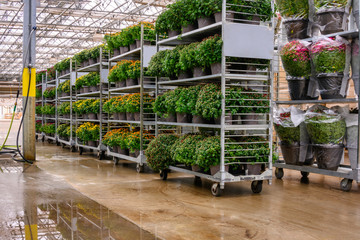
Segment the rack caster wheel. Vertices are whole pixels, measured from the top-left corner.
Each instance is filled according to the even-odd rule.
[[[76,152],[76,147],[75,146],[71,146],[71,152]]]
[[[300,181],[301,183],[305,184],[309,184],[310,182],[308,177],[302,177]]]
[[[50,144],[53,142],[51,141],[53,140],[49,139],[46,141]]]
[[[58,146],[62,145],[61,144],[61,143],[57,141],[56,144]],[[63,144],[63,146],[64,146],[64,145]]]
[[[103,151],[99,152],[98,153],[98,158],[99,160],[103,160],[105,157],[105,152]]]
[[[214,183],[211,188],[211,192],[213,196],[218,197],[222,194],[222,189],[221,191],[220,184],[218,183]]]
[[[252,192],[257,194],[260,193],[262,190],[263,181],[262,180],[260,181],[253,181],[251,184],[251,190],[254,191]]]
[[[138,163],[136,167],[137,174],[138,173],[143,173],[144,171],[144,165],[139,163]]]
[[[65,144],[61,144],[62,148],[65,148]]]
[[[119,159],[117,158],[116,158],[113,160],[115,161],[114,164],[116,167],[119,163]]]
[[[340,187],[342,191],[349,192],[351,190],[352,186],[353,179],[352,181],[352,179],[348,179],[344,178],[346,179],[342,179],[340,183]]]
[[[309,172],[305,172],[301,171],[301,173],[302,177],[308,178],[307,177],[309,176]]]
[[[45,137],[42,137],[41,141],[44,142],[45,142]]]
[[[83,148],[79,147],[79,155],[82,155],[83,153]]]
[[[168,175],[168,171],[166,168],[165,170],[161,170],[160,173],[160,175],[161,179],[165,181],[166,180],[167,180]]]
[[[200,177],[196,176],[195,175],[194,184],[197,185],[201,185],[202,183],[202,179]]]
[[[284,170],[281,168],[276,168],[275,173],[276,178],[278,179],[282,179],[284,175]]]
[[[36,135],[35,139],[38,140],[38,135]]]

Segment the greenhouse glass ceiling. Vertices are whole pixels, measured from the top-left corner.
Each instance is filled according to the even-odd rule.
[[[37,0],[37,45],[36,66],[38,70],[46,69],[62,59],[72,56],[79,51],[93,47],[102,43],[102,34],[116,32],[139,21],[154,21],[157,17],[172,0],[59,0]],[[22,70],[22,57],[23,7],[24,5],[22,0],[0,0],[0,80],[13,80],[19,77]]]

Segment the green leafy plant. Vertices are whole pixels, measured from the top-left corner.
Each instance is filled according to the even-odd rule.
[[[70,93],[70,80],[67,80],[59,84],[58,88],[57,89],[58,93]]]
[[[344,119],[340,115],[336,114],[328,114],[323,112],[321,113],[314,113],[308,114],[305,121],[307,130],[311,140],[313,144],[342,144],[346,131],[346,124]]]
[[[291,76],[296,77],[309,77],[311,74],[311,70],[310,55],[309,50],[304,44],[297,40],[296,40],[287,44],[281,49],[280,53],[282,61],[284,67],[286,72]]]
[[[93,123],[87,122],[83,124],[79,126],[80,127],[76,130],[76,134],[79,139],[86,142],[89,141],[95,141],[99,140],[100,134],[100,129],[99,125]]]
[[[128,67],[128,72],[127,74],[130,79],[138,79],[140,78],[141,70],[141,62],[139,61],[133,61]]]
[[[37,115],[41,115],[42,113],[42,105],[41,104],[37,104],[35,108],[35,112]]]
[[[236,12],[244,14],[244,15],[247,19],[251,20],[254,19],[252,15],[259,16],[261,21],[269,21],[273,15],[272,6],[271,0],[255,0],[251,1],[243,0],[232,0],[232,1],[234,5],[232,8]]]
[[[329,38],[320,40],[311,46],[311,57],[315,66],[316,73],[340,73],[344,72],[346,60],[346,45],[343,43],[333,39]]]
[[[136,151],[136,150],[140,150],[141,146],[140,132],[130,132],[126,137],[126,141],[128,148],[132,153]],[[146,150],[146,146],[150,143],[151,140],[155,138],[149,131],[144,131],[143,136],[143,145],[145,148]]]
[[[198,86],[194,86],[186,88],[180,88],[180,90],[178,94],[178,98],[175,104],[176,104],[176,112],[180,113],[184,113],[196,115],[196,105],[200,91],[201,91],[201,85],[196,85]]]
[[[166,103],[166,95],[161,95],[157,97],[153,105],[154,111],[159,117],[163,117],[167,112]]]
[[[276,4],[279,11],[282,17],[291,18],[308,18],[309,10],[309,4],[308,0],[295,0],[291,1],[285,0],[276,0]]]
[[[180,92],[181,92],[181,89],[174,89],[176,90],[169,91],[164,94],[165,100],[164,105],[165,103],[165,110],[164,108],[165,113],[170,114],[175,114],[176,112],[176,102],[178,101]]]
[[[54,123],[47,123],[43,125],[42,124],[41,131],[47,134],[55,134],[56,130],[55,125]]]
[[[197,164],[196,160],[196,153],[197,143],[202,140],[206,138],[206,136],[199,134],[189,134],[179,138],[175,143],[173,147],[172,153],[172,157],[176,162],[184,164],[189,166]]]
[[[42,121],[41,120],[37,120],[35,126],[35,128],[36,132],[40,133],[42,130]]]
[[[239,107],[237,112],[240,113],[269,113],[270,111],[270,104],[269,95],[267,94],[257,93],[257,91],[250,89],[241,89],[241,95],[240,99],[242,99],[238,102],[238,106],[247,106],[245,107]]]
[[[195,109],[196,113],[196,115],[200,115],[206,119],[211,119],[220,117],[222,113],[221,107],[222,101],[223,95],[222,97],[220,86],[216,84],[208,84],[203,86],[199,94]]]
[[[40,71],[36,73],[36,83],[42,83],[43,76],[44,78],[46,75],[46,70],[42,70],[44,71]]]
[[[54,87],[50,87],[48,88],[44,91],[43,96],[46,98],[54,98],[56,95],[56,88]]]
[[[119,146],[124,149],[127,149],[127,146],[125,140],[127,136],[129,133],[128,129],[122,128],[118,128],[120,129],[114,129],[106,133],[104,137],[103,138],[103,143],[107,146],[112,147]]]
[[[112,82],[125,81],[130,78],[129,73],[129,71],[130,65],[134,63],[136,61],[128,60],[123,60],[119,62],[110,70],[109,76],[108,78],[109,82]]]
[[[79,114],[94,113],[99,113],[100,102],[97,102],[100,100],[91,99],[87,99],[85,100],[81,100],[74,102],[73,107],[74,112]],[[97,112],[94,112],[95,111]]]
[[[286,112],[281,114],[280,114],[279,118],[275,120],[274,126],[278,136],[280,139],[282,143],[290,145],[292,144],[296,144],[300,143],[300,125],[296,127],[294,125],[292,121],[291,120],[291,114],[290,112]]]
[[[221,154],[221,150],[220,137],[218,136],[211,136],[213,137],[208,137],[200,141],[196,144],[196,148],[195,155],[196,160],[195,164],[206,171],[208,171],[209,170],[211,166],[215,166],[220,164]]]
[[[68,124],[61,124],[61,126],[60,124],[56,130],[57,134],[61,137],[69,137],[67,130],[70,125]]]
[[[70,102],[66,102],[62,103],[62,104],[58,106],[58,112],[61,116],[62,115],[70,114],[71,109],[70,106]]]
[[[50,115],[55,115],[56,111],[56,109],[54,105],[52,104],[47,104],[43,106],[41,112],[43,113],[41,114]]]
[[[200,67],[201,65],[198,58],[197,50],[200,43],[196,42],[186,46],[180,51],[179,62],[179,66],[181,70],[187,72],[185,71],[193,70],[194,67]]]
[[[37,87],[36,90],[36,98],[41,98],[42,96],[42,87]]]
[[[167,52],[162,66],[163,68],[162,72],[164,77],[170,77],[178,76],[180,69],[179,61],[180,57],[180,53],[181,51],[184,47],[183,45],[179,45],[172,50]]]
[[[173,145],[178,138],[178,136],[174,135],[168,135],[162,134],[164,135],[160,135],[154,139],[150,142],[146,151],[145,150],[145,154],[147,158],[147,163],[154,171],[158,171],[163,170],[168,168],[169,166],[174,164],[174,162],[171,155],[171,149]]]
[[[197,51],[198,60],[196,61],[200,62],[201,66],[205,68],[215,63],[221,63],[222,51],[222,47],[223,43],[222,39],[220,35],[215,35],[203,40],[198,46]]]
[[[165,76],[164,67],[163,69],[164,63],[164,59],[165,59],[167,55],[171,50],[165,50],[157,52],[154,56],[153,55],[149,63],[149,65],[147,69],[147,75],[152,76],[159,76],[157,77]]]

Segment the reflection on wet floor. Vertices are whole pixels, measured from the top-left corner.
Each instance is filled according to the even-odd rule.
[[[143,240],[152,239],[156,238],[148,232],[141,229],[136,225],[130,222],[101,205],[79,193],[61,179],[50,176],[35,166],[24,165],[15,162],[8,158],[0,157],[0,192],[2,197],[0,199],[0,239],[33,239],[69,239],[92,240],[141,239]]]

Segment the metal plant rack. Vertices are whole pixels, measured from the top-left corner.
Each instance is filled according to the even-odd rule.
[[[109,71],[108,68],[108,60],[107,60],[109,56],[105,53],[103,48],[100,48],[100,61],[94,64],[89,65],[80,67],[78,63],[75,62],[75,79],[92,72],[98,72],[100,75],[100,81],[99,90],[95,92],[81,93],[80,94],[77,90],[75,99],[76,101],[91,98],[100,100],[100,109],[99,116],[97,120],[90,119],[80,118],[76,112],[75,117],[76,129],[83,123],[87,122],[91,122],[99,124],[100,130],[100,134],[99,143],[96,147],[85,145],[80,142],[78,138],[75,139],[75,145],[78,149],[81,156],[85,149],[86,150],[98,152],[98,157],[100,160],[104,158],[106,150],[106,147],[102,143],[102,137],[105,133],[102,131],[104,124],[108,123],[107,122],[107,117],[103,114],[102,109],[102,102],[106,99],[108,94],[108,90],[106,86],[108,81],[107,79]]]
[[[222,66],[221,73],[200,77],[177,80],[173,80],[158,78],[157,83],[157,95],[161,95],[170,86],[176,87],[185,86],[190,86],[208,83],[217,83],[221,84],[221,91],[224,98],[222,101],[222,107],[221,124],[174,123],[161,120],[157,117],[157,134],[161,134],[163,130],[168,130],[167,126],[173,126],[177,133],[185,133],[189,131],[196,131],[200,128],[212,129],[213,132],[218,131],[221,138],[221,153],[220,170],[214,175],[207,173],[194,171],[189,167],[182,165],[175,165],[161,171],[160,176],[163,180],[167,180],[169,170],[189,174],[195,176],[195,182],[203,178],[214,182],[210,190],[214,196],[219,196],[225,187],[225,183],[248,181],[252,181],[251,188],[254,193],[260,193],[262,190],[263,181],[267,180],[271,185],[272,175],[272,100],[272,84],[273,80],[272,67],[268,67],[267,71],[263,72],[256,71],[256,68],[260,66],[254,63],[255,71],[240,70],[239,65],[250,66],[244,59],[270,60],[270,64],[273,58],[274,40],[273,36],[275,31],[273,29],[274,23],[254,25],[247,21],[233,18],[228,18],[228,13],[235,13],[228,9],[231,6],[224,0],[222,8],[227,10],[222,12],[222,21],[181,35],[166,39],[157,41],[158,49],[162,46],[175,46],[181,44],[186,44],[200,41],[215,34],[221,35],[223,40],[222,61]],[[268,114],[256,114],[263,120],[258,120],[254,123],[245,125],[239,120],[233,120],[235,117],[229,119],[228,113],[231,106],[226,105],[226,100],[230,100],[228,96],[228,90],[233,87],[239,87],[256,89],[259,93],[266,94],[271,97],[267,99],[262,99],[259,101],[269,101]],[[235,174],[231,173],[226,169],[230,165],[248,165],[249,157],[235,157],[236,161],[226,162],[231,158],[229,146],[233,144],[238,146],[249,144],[234,139],[239,139],[250,136],[264,137],[264,144],[268,144],[269,148],[269,156],[264,156],[268,161],[259,163],[255,163],[255,165],[261,164],[262,168],[261,174],[250,175],[247,170],[241,174]],[[230,62],[229,56],[243,60],[237,63]],[[238,114],[238,118],[248,114]],[[247,106],[235,106],[239,108]]]
[[[46,78],[47,77],[43,75],[42,78],[41,83],[37,83],[36,86],[36,88],[41,87],[42,94],[43,94],[44,88],[44,83]],[[44,141],[44,134],[43,132],[39,133],[37,131],[35,136],[36,140],[42,139],[40,140]],[[37,113],[35,117],[36,121],[39,120],[40,120],[42,125],[44,122],[44,116],[43,114],[39,115]],[[41,104],[42,108],[44,105],[43,97],[42,95],[40,100],[36,100],[36,104]]]
[[[116,88],[113,84],[109,82],[109,90],[108,95],[109,99],[116,96],[120,96],[135,93],[140,93],[140,121],[116,120],[113,117],[109,116],[108,125],[108,131],[118,128],[129,128],[130,132],[135,127],[140,129],[140,153],[138,157],[130,156],[114,152],[112,148],[107,147],[106,155],[113,157],[116,166],[120,159],[137,163],[136,169],[138,173],[144,172],[144,167],[146,163],[146,158],[144,154],[145,147],[144,138],[145,134],[150,134],[155,135],[155,115],[151,113],[145,113],[144,109],[148,103],[146,101],[147,93],[149,98],[155,98],[156,84],[155,78],[145,76],[144,72],[144,68],[147,67],[151,58],[156,52],[156,46],[152,45],[145,45],[144,42],[145,36],[149,33],[145,32],[153,30],[145,30],[143,24],[141,24],[141,32],[140,47],[122,54],[116,56],[112,56],[109,60],[109,69],[116,65],[117,62],[123,60],[139,60],[141,72],[139,82],[139,84],[134,86],[128,86],[120,88]]]
[[[351,166],[346,164],[340,164],[340,165],[337,171],[323,169],[319,169],[316,162],[310,166],[302,166],[286,164],[283,158],[279,158],[279,161],[275,162],[274,167],[276,166],[275,175],[278,179],[282,179],[284,175],[284,169],[288,169],[293,170],[300,171],[302,176],[301,181],[308,184],[309,180],[308,177],[310,173],[336,177],[343,178],[340,183],[340,189],[344,191],[351,191],[353,181],[360,182],[360,171],[359,148],[359,144],[358,142],[357,151],[357,168],[351,168]],[[290,106],[294,105],[302,107],[305,107],[309,105],[320,104],[356,104],[356,107],[360,108],[360,103],[358,97],[350,97],[343,99],[314,100],[296,100],[292,101],[288,95],[286,100],[280,93],[281,84],[287,84],[283,81],[284,79],[280,77],[280,68],[275,72],[277,72],[277,85],[275,101],[276,105],[286,106]],[[340,36],[348,40],[352,40],[360,37],[359,31],[355,29],[350,30],[327,35],[324,35],[328,37],[333,37]],[[351,26],[355,26],[354,21],[348,25]],[[306,41],[314,41],[310,38],[308,39],[303,39]],[[358,131],[360,132],[359,126]]]
[[[74,70],[75,66],[73,63],[73,59],[70,59],[70,66],[69,73],[64,74],[62,75],[61,76],[59,72],[57,72],[58,77],[57,80],[57,86],[58,86],[63,82],[69,80],[70,82],[70,92],[68,96],[59,96],[57,97],[58,101],[58,105],[56,107],[56,114],[58,122],[59,127],[61,123],[70,125],[70,136],[68,140],[64,139],[60,136],[58,134],[56,135],[57,143],[62,145],[62,147],[69,146],[71,151],[74,152],[76,151],[76,144],[75,137],[73,133],[75,130],[76,123],[74,114],[72,110],[73,108],[73,103],[75,99],[75,94],[74,87],[76,78],[75,77],[75,72]],[[66,103],[64,102],[69,102],[70,104],[70,113],[68,117],[61,116],[58,111],[58,106],[62,103]]]
[[[43,93],[49,87],[57,87],[57,77],[56,75],[54,79],[48,79],[49,77],[47,73],[46,72],[46,77],[45,82],[43,85]],[[54,117],[44,116],[43,114],[43,119],[44,119],[43,123],[48,124],[46,123],[51,123],[55,124],[55,130],[57,127],[57,119],[54,115]],[[47,104],[52,104],[56,107],[58,99],[57,96],[57,91],[54,99],[50,100],[43,97],[43,106]],[[50,143],[54,142],[55,144],[56,140],[56,134],[53,135],[55,136],[50,136],[45,133],[43,133],[43,137],[42,140],[43,142],[46,140]]]

